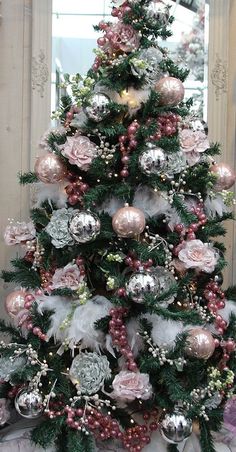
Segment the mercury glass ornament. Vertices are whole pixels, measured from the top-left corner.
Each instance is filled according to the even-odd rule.
[[[145,11],[145,15],[147,20],[151,25],[155,25],[159,21],[162,27],[163,26],[167,24],[169,17],[169,9],[164,1],[160,0],[151,0],[144,9]]]
[[[172,444],[176,444],[180,443],[186,439],[191,435],[192,431],[192,420],[189,418],[187,418],[182,410],[176,408],[172,413],[167,413],[161,423],[161,433],[163,437],[168,443]]]
[[[69,231],[75,242],[80,243],[85,243],[90,242],[96,239],[100,232],[101,226],[100,220],[97,215],[89,211],[75,211],[71,218],[69,222]]]
[[[21,416],[25,418],[32,419],[39,417],[42,414],[43,410],[43,398],[41,394],[34,390],[24,388],[20,391],[19,391],[15,398],[15,406],[16,410]]]
[[[211,333],[203,328],[198,327],[192,329],[188,331],[188,336],[186,340],[185,352],[188,356],[206,360],[211,357],[215,350],[215,344],[214,339]]]
[[[151,143],[147,143],[147,149],[143,151],[140,155],[139,160],[139,164],[142,172],[148,175],[152,174],[159,175],[164,175],[168,177],[173,177],[174,174],[179,173],[186,167],[186,159],[184,153],[181,151],[173,153],[167,153],[161,148]]]
[[[133,207],[128,206],[130,205],[125,205],[125,207],[118,209],[116,213],[112,216],[112,225],[113,229],[119,237],[128,238],[133,238],[138,235],[144,231],[146,223],[144,213],[140,209]]]
[[[179,79],[172,77],[167,76],[162,78],[155,84],[155,90],[160,96],[159,101],[159,105],[164,106],[173,107],[171,106],[176,106],[183,100],[185,91],[184,88],[183,83]]]
[[[130,278],[126,285],[126,291],[128,296],[134,301],[138,303],[143,303],[145,299],[145,296],[149,294],[154,294],[156,293],[157,285],[156,280],[153,274],[147,271],[140,271],[138,272],[133,274]]]
[[[52,153],[48,153],[48,154],[41,156],[37,158],[35,163],[34,170],[38,179],[44,183],[48,184],[52,184],[57,183],[65,179],[67,173],[67,169],[65,165],[60,158],[56,155]]]
[[[94,121],[98,123],[99,122],[103,120],[110,114],[110,110],[108,106],[110,101],[109,97],[106,95],[102,93],[94,93],[90,99],[90,101],[89,105],[84,108],[84,111],[86,115],[89,119]]]
[[[236,175],[232,168],[227,164],[222,162],[223,163],[214,164],[210,169],[210,171],[214,173],[217,177],[217,180],[214,186],[214,190],[219,191],[226,190],[230,188],[234,185],[236,179]]]
[[[26,290],[20,289],[22,290],[16,290],[8,294],[5,301],[5,307],[8,314],[13,318],[24,308],[25,299],[24,298],[26,294]]]
[[[131,60],[131,70],[134,76],[139,77],[137,78],[145,77],[145,81],[150,87],[158,80],[163,77],[163,74],[159,66],[159,65],[163,58],[163,54],[158,48],[154,47],[149,47],[148,49],[144,49],[139,52],[136,58]]]

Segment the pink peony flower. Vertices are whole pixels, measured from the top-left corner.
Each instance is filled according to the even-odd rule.
[[[121,371],[114,379],[112,385],[114,390],[112,394],[115,399],[121,399],[124,401],[132,401],[136,399],[146,400],[150,398],[152,394],[152,388],[149,381],[149,374],[130,372],[132,371]]]
[[[184,263],[185,268],[195,268],[199,270],[203,271],[207,273],[212,273],[214,270],[218,260],[219,256],[215,249],[211,248],[209,244],[205,244],[200,240],[195,239],[195,240],[186,241],[184,247],[180,251],[178,255],[179,260]]]
[[[186,153],[187,162],[191,166],[197,163],[200,159],[200,154],[210,147],[209,141],[205,133],[201,131],[197,130],[196,131],[187,128],[180,131],[179,136],[180,144],[182,151]]]
[[[78,166],[82,171],[88,171],[94,158],[96,157],[97,153],[96,145],[87,137],[78,135],[73,137],[67,137],[67,141],[64,146],[62,150],[62,154],[69,160],[70,164]]]
[[[104,49],[113,51],[120,50],[124,52],[131,52],[137,50],[139,46],[140,40],[139,36],[137,32],[131,25],[127,25],[121,22],[119,22],[111,26],[105,31],[109,32],[109,42],[105,45]]]
[[[15,224],[11,224],[6,227],[4,234],[4,239],[6,244],[12,246],[12,245],[23,244],[27,241],[29,241],[33,240],[36,236],[36,231],[33,222],[25,223],[27,222],[18,222]]]
[[[81,275],[78,266],[74,264],[69,263],[63,268],[56,269],[56,270],[52,278],[52,282],[50,286],[52,290],[60,288],[68,288],[72,290],[77,290],[84,278],[84,275]]]

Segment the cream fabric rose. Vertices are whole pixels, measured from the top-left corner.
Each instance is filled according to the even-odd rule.
[[[56,269],[56,270],[52,278],[52,282],[51,286],[50,286],[52,290],[60,288],[68,288],[72,290],[77,290],[80,284],[83,280],[84,276],[80,274],[80,271],[77,265],[69,263],[63,268]]]
[[[127,371],[121,371],[114,379],[112,384],[113,388],[112,396],[117,399],[124,401],[132,401],[138,399],[146,400],[150,398],[152,394],[152,388],[149,381],[149,375],[143,373]]]
[[[12,245],[23,244],[27,241],[29,241],[33,240],[36,236],[36,231],[33,222],[25,223],[27,222],[16,222],[18,223],[8,225],[5,230],[4,235],[4,239],[6,244],[12,246]]]
[[[61,152],[64,157],[68,158],[70,164],[78,166],[82,171],[88,171],[94,159],[97,155],[97,151],[96,146],[88,137],[84,136],[76,136],[72,137],[68,137],[64,147]]]
[[[179,260],[184,263],[185,268],[194,268],[198,269],[207,273],[212,273],[214,270],[218,260],[219,256],[216,250],[211,248],[209,244],[205,244],[200,240],[197,239],[195,240],[186,241],[184,247],[180,251],[178,255]]]
[[[187,128],[180,131],[179,136],[180,144],[182,151],[186,153],[187,162],[191,166],[197,163],[200,159],[201,155],[204,151],[210,147],[209,141],[205,133],[201,131],[197,130],[187,129]]]

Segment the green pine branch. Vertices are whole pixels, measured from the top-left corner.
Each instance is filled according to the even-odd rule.
[[[40,225],[41,226],[46,227],[50,220],[45,210],[44,209],[36,208],[35,209],[31,209],[30,214],[30,216],[32,220],[36,225]]]
[[[33,172],[26,172],[24,173],[19,173],[18,176],[19,182],[21,185],[25,185],[34,183],[39,182],[39,181],[35,173]]]
[[[208,423],[202,417],[200,420],[200,442],[202,450],[202,452],[216,452],[215,445],[214,447],[214,442]]]
[[[196,222],[197,220],[196,216],[187,209],[182,199],[179,195],[174,195],[173,198],[173,206],[177,211],[181,219],[181,223],[182,221],[185,225],[189,225],[192,223]]]
[[[60,434],[65,423],[65,416],[60,416],[53,419],[49,419],[45,420],[34,429],[31,433],[31,438],[33,442],[41,446],[41,447],[46,449],[48,447],[54,444],[59,434]],[[76,449],[74,450],[77,452]]]

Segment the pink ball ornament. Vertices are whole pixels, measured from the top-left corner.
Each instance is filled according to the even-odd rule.
[[[39,180],[44,183],[51,184],[57,183],[63,180],[67,173],[67,168],[58,156],[52,153],[49,153],[37,158],[35,165],[34,170]]]
[[[234,185],[236,179],[236,175],[235,173],[229,165],[225,163],[217,163],[219,164],[215,164],[209,169],[217,176],[217,180],[214,187],[216,191],[220,191],[229,189],[230,188]]]
[[[160,94],[159,104],[165,106],[175,106],[177,105],[183,100],[185,91],[184,88],[183,84],[179,79],[172,77],[167,76],[162,78],[155,84],[155,91]]]
[[[119,237],[128,238],[133,238],[143,232],[146,224],[144,213],[140,209],[126,205],[125,207],[119,209],[114,215],[112,219],[112,227]]]
[[[5,301],[5,306],[6,310],[10,317],[15,318],[20,311],[24,309],[25,299],[26,292],[22,289],[18,290],[16,290],[8,294],[8,295]]]
[[[188,356],[206,360],[210,358],[214,352],[215,348],[215,342],[213,337],[210,332],[200,327],[196,327],[188,331],[187,343],[185,349],[185,351]]]

